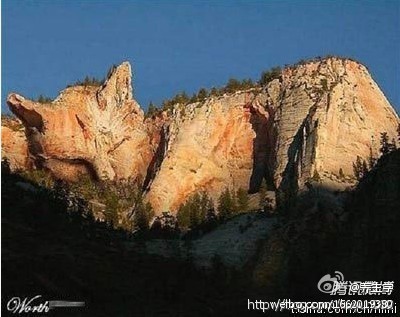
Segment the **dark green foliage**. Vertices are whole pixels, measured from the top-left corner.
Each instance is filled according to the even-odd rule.
[[[396,150],[397,148],[397,147],[396,143],[395,138],[392,138],[390,145],[390,152],[392,152]]]
[[[209,95],[208,91],[206,90],[208,89],[202,88],[198,91],[197,96],[197,101],[204,101]]]
[[[368,162],[369,166],[369,170],[370,170],[375,166],[377,159],[374,157],[373,152],[371,147],[370,146],[369,153]]]
[[[236,212],[237,208],[234,196],[235,195],[230,192],[229,188],[226,188],[222,193],[219,198],[218,201],[218,215],[221,220],[224,220],[228,219],[233,216]]]
[[[380,143],[380,151],[382,155],[385,155],[389,153],[390,152],[389,147],[389,138],[387,132],[383,132],[382,134],[381,132]]]
[[[188,202],[186,202],[180,206],[177,212],[177,220],[180,228],[183,229],[188,228],[190,227],[191,213]]]
[[[132,247],[143,241],[143,235],[129,235],[123,231],[114,229],[103,222],[96,222],[83,208],[71,213],[67,207],[66,188],[59,184],[57,192],[35,186],[39,192],[21,190],[18,182],[28,182],[22,177],[11,173],[5,164],[2,168],[2,295],[8,300],[18,294],[22,296],[35,295],[39,292],[50,299],[58,298],[85,301],[87,306],[64,309],[56,307],[54,315],[77,316],[176,316],[178,311],[181,316],[207,315],[210,310],[217,316],[225,314],[233,316],[242,308],[241,316],[245,316],[246,310],[240,301],[248,295],[244,291],[248,289],[244,279],[234,278],[235,284],[227,282],[222,276],[213,273],[207,274],[188,263],[176,258],[164,258],[143,253]]]
[[[364,160],[359,156],[357,156],[357,158],[355,162],[353,164],[353,170],[355,178],[359,181],[360,180],[366,175],[369,170],[368,166],[366,161]]]
[[[145,231],[149,229],[149,226],[150,222],[154,216],[154,211],[150,203],[148,202],[145,203],[143,200],[143,195],[139,192],[137,192],[137,194],[134,207],[134,216],[133,221],[135,230],[140,230]]]
[[[394,139],[392,139],[392,142],[389,142],[389,137],[386,131],[380,134],[380,151],[382,155],[386,155],[395,150],[396,150],[396,144]]]
[[[265,178],[263,178],[258,192],[259,194],[259,203],[260,207],[263,207],[265,205],[265,201],[268,188],[267,189],[267,184]]]
[[[398,141],[400,144],[400,124],[399,124],[397,129],[398,137]]]
[[[107,81],[116,69],[118,67],[114,64],[108,69],[106,77],[101,79],[95,77],[91,77],[87,75],[83,80],[78,80],[71,84],[67,85],[67,87],[79,86],[92,87],[98,87],[102,86],[105,83],[106,79]]]
[[[232,78],[230,79],[229,79],[225,87],[225,91],[229,93],[235,92],[241,88],[241,83],[236,79]]]
[[[36,169],[32,170],[21,171],[20,175],[31,182],[44,187],[49,188],[53,187],[54,183],[54,179],[47,173],[43,170],[39,169]]]
[[[207,220],[209,210],[213,209],[213,203],[207,192],[197,193],[190,196],[186,202],[179,207],[177,214],[177,220],[180,228],[185,229],[190,228],[192,229],[198,226]]]
[[[202,210],[201,199],[200,194],[196,193],[196,194],[192,196],[190,207],[190,218],[189,216],[190,222],[190,227],[193,228],[197,227],[203,220],[204,222],[205,215],[202,215]]]
[[[51,103],[53,100],[52,99],[41,94],[41,96],[40,94],[36,101],[40,103],[46,104],[47,103]]]
[[[162,102],[162,106],[161,107],[163,111],[173,110],[171,109],[177,104],[185,105],[189,103],[190,99],[186,93],[186,92],[182,91],[184,92],[179,93],[170,99],[167,99]]]
[[[210,96],[217,96],[221,94],[220,90],[215,87],[212,87],[210,91]]]
[[[146,119],[147,118],[151,117],[155,115],[159,112],[159,109],[152,103],[154,102],[150,102],[148,106],[147,111],[145,115]]]
[[[395,280],[398,275],[399,251],[399,239],[398,228],[400,224],[400,196],[400,151],[398,150],[381,157],[373,170],[366,173],[355,190],[341,193],[321,188],[310,190],[296,197],[295,203],[284,214],[281,225],[270,236],[264,245],[253,275],[255,282],[274,292],[281,292],[290,297],[302,296],[321,295],[314,285],[329,270],[345,271],[348,276],[354,276],[354,280],[368,280],[370,276],[383,281]],[[335,216],[340,210],[340,217]],[[359,159],[361,168],[363,163]]]
[[[246,89],[250,89],[256,87],[256,83],[253,82],[253,80],[249,78],[250,79],[246,79],[242,80],[241,85],[241,89],[245,90]]]
[[[248,210],[249,206],[249,199],[247,191],[242,188],[239,188],[237,191],[236,195],[237,203],[237,208],[239,212],[245,212]]]
[[[282,68],[277,66],[262,72],[259,80],[255,82],[251,79],[247,79],[239,80],[235,78],[230,78],[224,87],[212,87],[209,91],[202,87],[198,92],[193,94],[190,98],[181,98],[182,93],[176,95],[170,99],[167,99],[162,102],[162,110],[170,111],[174,105],[179,103],[184,105],[197,102],[202,102],[209,97],[216,97],[221,96],[226,93],[233,93],[240,90],[247,90],[255,88],[258,89],[266,85],[274,79],[280,79],[282,74]],[[322,62],[328,58],[351,59],[337,56],[329,55],[325,57],[319,57],[312,59],[302,60],[295,64],[291,65],[285,65],[285,68],[292,69],[304,64],[317,61]],[[323,90],[328,91],[329,89],[327,79],[322,79],[321,83]]]
[[[189,98],[187,94],[185,93],[187,92],[182,91],[182,92],[176,95],[175,98],[174,102],[178,104],[182,104],[184,105],[188,103],[189,102]]]
[[[278,65],[278,67],[274,67],[271,69],[267,71],[263,71],[259,80],[259,85],[264,86],[268,84],[271,81],[275,79],[279,79],[281,75],[281,69]]]
[[[97,87],[101,86],[104,82],[104,79],[98,79],[94,77],[92,77],[86,76],[83,81],[79,80],[78,80],[74,83],[68,86],[68,87],[75,86],[92,86]]]
[[[134,213],[131,206],[140,206],[140,211],[144,210],[148,216],[148,223],[152,217],[151,207],[143,203],[141,195],[142,181],[139,179],[129,179],[118,181],[97,181],[93,179],[88,175],[81,175],[77,182],[66,185],[71,193],[78,199],[82,199],[90,203],[90,209],[95,208],[90,212],[96,212],[94,209],[100,208],[99,212],[103,215],[106,222],[115,227],[123,228],[128,231],[132,230],[135,225],[135,220],[130,218]],[[56,180],[52,178],[49,173],[40,169],[21,172],[22,176],[34,183],[49,189],[53,189],[56,184]]]
[[[162,214],[156,217],[153,222],[148,236],[151,238],[164,239],[178,239],[180,234],[179,225],[176,217],[167,211],[168,212],[162,212]]]
[[[233,93],[240,90],[244,90],[253,88],[255,85],[251,79],[245,79],[241,81],[233,78],[230,78],[224,88],[221,89],[221,92],[226,93]],[[216,92],[218,95],[218,91],[216,90],[213,91]]]
[[[103,201],[106,205],[105,216],[106,221],[110,223],[112,226],[117,227],[119,222],[118,212],[119,202],[119,198],[115,192],[111,190],[105,190],[104,193],[103,197]]]

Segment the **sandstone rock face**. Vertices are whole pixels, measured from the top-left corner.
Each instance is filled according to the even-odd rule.
[[[378,156],[379,146],[379,137],[381,132],[387,132],[390,138],[396,138],[396,132],[399,122],[398,116],[364,66],[354,61],[335,58],[331,58],[287,69],[283,72],[282,81],[268,86],[267,91],[271,90],[268,97],[271,101],[267,105],[275,113],[274,120],[274,128],[278,137],[275,145],[274,170],[274,180],[276,187],[280,186],[282,179],[286,178],[292,181],[297,179],[300,187],[317,171],[323,183],[330,187],[343,187],[344,183],[351,183],[351,178],[353,174],[352,165],[358,155],[363,158],[368,158],[371,149],[374,156]],[[347,179],[339,179],[338,175],[341,168]]]
[[[148,185],[147,199],[151,202],[157,212],[168,210],[175,211],[186,198],[197,191],[207,191],[215,200],[225,187],[238,188],[249,188],[254,166],[253,156],[256,151],[265,152],[261,145],[267,146],[256,140],[257,135],[267,140],[262,122],[264,118],[254,113],[246,104],[246,97],[252,96],[254,102],[263,103],[262,95],[256,96],[252,93],[240,92],[235,94],[218,98],[212,98],[203,103],[194,103],[182,108],[176,107],[172,116],[171,121],[166,123],[162,132],[159,155],[164,156],[159,166],[154,167],[157,171],[153,180]],[[264,157],[260,162],[264,165]]]
[[[390,138],[396,137],[399,118],[365,67],[354,61],[336,58],[328,58],[285,68],[280,78],[272,81],[266,86],[210,98],[203,102],[186,105],[176,105],[171,113],[164,112],[153,118],[144,119],[143,112],[132,97],[130,64],[124,63],[117,67],[102,87],[77,86],[65,89],[51,104],[38,104],[15,94],[9,94],[8,103],[12,111],[24,124],[28,141],[24,143],[22,132],[16,133],[3,127],[3,155],[13,156],[14,164],[28,168],[28,152],[35,166],[47,168],[57,177],[74,180],[82,173],[89,173],[98,178],[118,179],[143,177],[145,198],[152,204],[157,214],[169,210],[173,212],[192,194],[198,191],[207,191],[215,200],[224,188],[237,189],[241,187],[256,193],[263,179],[267,181],[270,190],[288,191],[302,188],[315,174],[319,175],[321,185],[335,189],[341,189],[354,184],[352,165],[358,155],[365,159],[371,154],[378,156],[380,132],[387,132]],[[14,150],[12,143],[18,141],[18,150]]]
[[[106,81],[101,87],[76,86],[65,89],[60,94],[53,102],[46,104],[35,103],[17,94],[9,94],[8,103],[11,110],[24,124],[29,142],[29,152],[35,158],[34,162],[36,166],[46,168],[58,177],[69,180],[74,180],[82,173],[89,173],[95,178],[117,179],[145,175],[148,162],[151,158],[151,149],[149,145],[149,139],[143,124],[143,112],[138,105],[132,98],[131,75],[131,68],[129,63],[124,63],[115,69]]]
[[[25,170],[30,168],[30,163],[28,150],[28,146],[25,134],[23,125],[18,120],[14,119],[3,119],[2,122],[1,139],[2,137],[2,158],[7,159],[9,163],[10,167],[12,171]]]
[[[253,192],[258,190],[262,179],[266,178],[270,188],[285,191],[301,189],[317,172],[322,186],[334,189],[343,189],[355,183],[353,175],[353,164],[358,156],[367,159],[371,152],[377,157],[379,150],[379,137],[381,132],[387,132],[390,138],[395,138],[399,120],[397,115],[365,67],[357,62],[335,58],[329,58],[285,69],[280,79],[274,80],[261,90],[255,90],[209,99],[203,104],[193,104],[186,107],[183,115],[177,106],[170,122],[166,126],[163,159],[146,196],[158,213],[164,210],[176,210],[189,195],[200,190],[208,191],[215,200],[226,186],[232,189],[243,187]]]

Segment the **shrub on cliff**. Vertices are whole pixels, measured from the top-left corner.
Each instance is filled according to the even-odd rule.
[[[382,155],[386,155],[395,150],[396,150],[397,147],[394,139],[393,137],[392,142],[389,142],[389,137],[386,131],[380,134],[380,151]]]
[[[197,101],[202,101],[208,97],[209,95],[209,94],[207,90],[208,89],[202,88],[201,88],[197,94]]]
[[[147,118],[151,117],[155,115],[159,112],[159,109],[152,103],[154,102],[150,102],[148,106],[147,110],[145,114],[145,118]]]
[[[94,87],[100,86],[104,83],[104,79],[98,79],[94,77],[92,77],[86,76],[83,81],[79,80],[74,83],[71,85],[68,86],[96,86]]]
[[[249,199],[247,191],[242,188],[239,188],[237,191],[236,195],[237,203],[237,208],[239,212],[244,212],[248,210],[249,204]]]
[[[355,178],[359,181],[360,180],[366,175],[369,170],[368,166],[366,161],[364,160],[359,156],[357,156],[357,158],[355,162],[353,164],[353,170]]]
[[[141,194],[142,193],[138,193],[135,204],[134,211],[134,219],[133,221],[134,225],[134,229],[139,230],[148,230],[150,226],[150,222],[154,216],[154,211],[150,203],[148,202],[143,202],[143,198]]]
[[[38,98],[37,97],[36,102],[43,103],[43,104],[47,103],[51,103],[52,101],[52,99],[41,94],[40,94]]]
[[[228,188],[226,188],[222,193],[219,198],[218,201],[218,215],[221,220],[225,220],[229,218],[235,214],[237,210],[237,206],[235,200],[234,193],[232,196],[232,194]]]
[[[272,80],[280,78],[281,74],[281,69],[278,65],[278,67],[274,67],[270,70],[266,71],[263,71],[259,80],[259,85],[264,86],[268,84]]]
[[[189,228],[193,229],[206,221],[210,210],[213,209],[213,203],[206,191],[201,193],[196,193],[190,196],[186,202],[179,207],[177,214],[177,220],[180,228],[184,229]]]

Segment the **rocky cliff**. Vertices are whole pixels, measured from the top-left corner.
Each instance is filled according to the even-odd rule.
[[[30,160],[35,167],[48,169],[57,177],[73,179],[80,173],[91,173],[93,177],[114,179],[143,177],[145,198],[150,201],[157,213],[167,210],[175,210],[190,195],[196,191],[206,190],[216,199],[225,187],[236,188],[242,187],[256,193],[264,177],[271,189],[287,190],[300,188],[316,174],[323,185],[333,188],[344,188],[354,183],[352,165],[358,155],[365,159],[372,153],[378,156],[379,132],[387,132],[390,138],[395,137],[399,121],[397,115],[365,67],[357,62],[345,59],[327,58],[285,68],[279,78],[271,81],[266,86],[210,98],[204,101],[186,105],[176,105],[171,113],[163,113],[153,118],[144,120],[143,112],[132,98],[130,65],[123,62],[100,88],[77,86],[65,89],[51,104],[39,104],[12,93],[8,98],[10,109],[24,123],[30,159],[16,161],[14,151],[4,136],[7,131],[3,129],[3,154],[27,169],[26,162]]]
[[[271,188],[286,191],[292,188],[300,188],[317,173],[322,185],[335,189],[342,189],[354,183],[353,164],[357,156],[367,158],[372,150],[373,156],[378,156],[380,132],[385,132],[395,138],[399,120],[397,115],[365,67],[354,61],[335,58],[329,58],[286,68],[279,79],[275,79],[265,87],[209,99],[205,102],[188,105],[182,111],[177,106],[164,132],[163,158],[146,195],[157,210],[175,210],[186,197],[197,190],[208,190],[215,199],[225,186],[233,188],[243,187],[253,192],[257,191],[264,177]]]
[[[23,170],[31,168],[29,157],[28,144],[26,139],[24,126],[17,119],[4,117],[2,120],[2,132],[1,136],[2,140],[2,158],[7,157],[9,161],[10,168],[15,171],[16,170]]]
[[[53,102],[42,104],[31,101],[17,94],[9,94],[7,101],[10,109],[24,125],[33,165],[37,168],[43,168],[48,170],[57,177],[69,180],[76,180],[80,174],[88,173],[95,179],[107,178],[112,179],[118,179],[145,175],[148,163],[151,159],[151,148],[148,135],[143,123],[144,115],[138,104],[132,99],[131,70],[129,63],[124,63],[113,71],[103,85],[99,87],[85,86],[75,86],[64,89]],[[12,159],[14,155],[14,150],[4,154]],[[4,148],[7,149],[7,143],[4,139]]]

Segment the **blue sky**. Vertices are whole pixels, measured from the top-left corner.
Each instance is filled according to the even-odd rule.
[[[373,76],[393,105],[400,110],[400,1],[110,1],[34,1],[2,0],[2,108],[5,108],[5,98],[8,93],[14,91],[28,97],[37,97],[40,93],[54,98],[67,84],[88,76],[104,77],[110,65],[127,60],[133,64],[135,97],[145,109],[150,100],[158,103],[182,90],[191,93],[202,87],[222,86],[230,77],[257,79],[262,71],[276,65],[290,64],[302,59],[329,54],[349,56],[358,60],[368,66]]]

